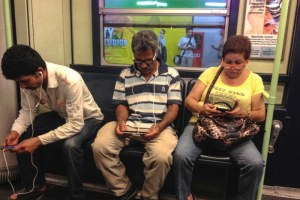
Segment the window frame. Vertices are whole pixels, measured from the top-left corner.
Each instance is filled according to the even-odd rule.
[[[174,15],[183,16],[197,16],[201,15],[206,16],[210,15],[219,16],[225,17],[225,22],[224,41],[228,36],[236,34],[237,24],[237,20],[239,4],[239,0],[227,0],[227,8],[213,9],[204,8],[206,9],[188,8],[181,9],[175,8],[156,8],[134,9],[108,8],[104,8],[104,0],[92,0],[92,4],[93,42],[93,65],[104,67],[125,67],[129,64],[110,64],[105,61],[104,56],[104,35],[103,31],[99,31],[104,29],[104,15],[127,15],[136,15],[140,14],[147,15],[159,15],[170,16]],[[182,67],[174,66],[176,69],[193,73],[193,72],[198,71],[203,71],[204,68],[190,67]]]

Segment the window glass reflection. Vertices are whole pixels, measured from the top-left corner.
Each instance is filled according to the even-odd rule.
[[[131,49],[131,40],[133,35],[140,30],[146,29],[150,29],[157,33],[160,49],[158,56],[170,66],[179,67],[194,67],[198,68],[203,67],[215,66],[220,63],[222,47],[224,38],[225,17],[215,16],[152,16],[130,15],[105,15],[104,18],[103,42],[104,56],[104,60],[109,64],[121,64],[128,65],[133,63],[133,57]],[[189,46],[187,49],[185,54],[192,58],[191,65],[187,64],[174,64],[174,58],[178,55],[183,54],[183,50],[179,47],[181,39],[187,36],[187,28],[190,28],[192,33],[192,39],[188,45],[189,38],[185,39],[184,44]]]

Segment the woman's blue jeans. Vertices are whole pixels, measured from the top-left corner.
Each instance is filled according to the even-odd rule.
[[[85,120],[83,129],[77,134],[65,140],[56,142],[45,146],[42,146],[33,153],[33,163],[38,167],[38,172],[35,183],[36,188],[43,186],[45,183],[45,179],[43,165],[41,159],[48,159],[43,155],[44,148],[55,145],[55,148],[59,148],[60,143],[62,143],[62,153],[64,156],[65,163],[55,163],[58,165],[62,165],[66,164],[66,170],[68,174],[68,180],[69,188],[68,199],[84,200],[84,192],[82,188],[82,181],[84,162],[84,148],[92,143],[96,135],[98,130],[102,124],[102,121],[94,118],[89,119]],[[56,112],[47,112],[36,117],[33,123],[34,137],[43,134],[64,124],[65,120],[59,116]],[[36,170],[32,164],[30,154],[17,154],[17,156],[20,172],[21,179],[24,186],[28,191],[32,188],[33,180],[36,174]],[[20,136],[19,142],[29,138],[33,135],[31,126]],[[53,168],[57,168],[57,166],[53,166]]]
[[[236,195],[234,199],[237,200],[252,200],[256,199],[256,195],[257,191],[261,178],[263,170],[264,164],[262,157],[252,140],[248,140],[236,145],[229,150],[228,151],[229,156],[234,160],[240,168],[239,187]],[[176,190],[177,200],[186,200],[191,191],[191,185],[194,165],[195,161],[202,152],[202,150],[194,144],[193,140],[192,135],[194,124],[188,124],[185,128],[181,136],[180,136],[178,144],[175,150],[174,159],[174,168],[175,174]]]

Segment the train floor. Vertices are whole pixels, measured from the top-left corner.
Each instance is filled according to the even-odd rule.
[[[262,200],[293,200],[300,199],[300,189],[290,188],[265,186],[263,192]],[[62,200],[66,199],[67,188],[66,187],[50,184],[48,186],[47,193],[42,197],[35,199],[31,199],[34,200]],[[89,200],[108,200],[113,199],[111,194],[97,192],[91,191],[86,191],[86,199]],[[6,200],[9,194],[13,193],[12,192],[11,186],[7,183],[3,183],[1,184],[0,185],[0,200]],[[162,199],[171,200],[171,199],[175,200],[175,196],[167,196],[169,197],[165,197]],[[14,186],[17,188],[21,185],[17,182],[13,182]],[[196,199],[201,200],[210,200],[212,199],[202,198],[199,197]]]

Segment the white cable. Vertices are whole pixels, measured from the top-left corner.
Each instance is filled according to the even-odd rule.
[[[154,95],[152,103],[152,112],[154,120],[154,130],[157,124],[156,117],[154,112],[155,106],[155,102],[156,92],[155,88],[156,84],[155,86],[155,81],[156,77],[154,77],[153,84],[153,91]],[[136,113],[139,103],[139,99],[136,104],[137,104],[135,111],[135,115],[136,115],[140,123],[141,123],[141,121],[138,114]],[[135,84],[135,79],[134,77],[134,81],[132,89],[132,94],[135,95],[133,88]],[[139,128],[140,128],[138,125],[138,134],[139,132]],[[158,68],[158,61],[157,63],[157,70]]]
[[[34,191],[35,187],[35,184],[38,173],[38,167],[34,164],[33,159],[33,153],[30,153],[31,162],[32,166],[36,169],[36,173],[33,179],[32,186],[32,188],[27,192],[25,192],[15,193],[15,189],[9,178],[10,174],[10,173],[7,162],[6,157],[4,151],[5,151],[3,148],[3,154],[7,170],[8,174],[8,182],[9,182],[14,194],[18,195],[23,194],[28,194]],[[39,106],[41,99],[41,95],[43,80],[43,75],[41,74],[42,75],[42,79],[39,94],[39,100],[38,102],[33,109],[31,108],[28,95],[27,92],[23,91],[26,95],[27,102],[28,102],[30,118],[32,132],[31,137],[32,139],[34,134],[34,129],[32,115],[32,110],[37,108]]]
[[[35,187],[35,183],[38,173],[38,169],[36,165],[34,164],[33,160],[33,156],[32,154],[34,153],[30,153],[31,161],[32,166],[36,169],[36,173],[33,179],[32,186],[31,190],[27,191],[29,192],[17,193],[17,195],[20,194],[27,194],[33,191],[34,191]],[[31,138],[33,138],[34,130],[32,116],[32,110],[30,106],[29,98],[27,93],[25,92],[28,104],[30,109],[29,110],[30,117],[31,127],[32,131]],[[41,99],[39,99],[39,100],[35,107],[37,107],[38,106]]]
[[[153,81],[154,82],[153,89],[154,95],[153,100],[152,104],[153,102],[153,107],[152,111],[154,119],[154,130],[156,127],[156,122],[157,124],[155,115],[154,111],[155,107],[155,102],[154,104],[156,94],[155,87],[155,82],[156,76]],[[157,70],[158,68],[158,61],[157,63]]]
[[[155,103],[154,104],[155,96],[155,82],[153,87],[154,89],[154,93],[153,106],[153,110],[154,124],[154,130],[156,126],[156,118],[154,113]]]
[[[154,95],[152,105],[152,112],[154,120],[154,130],[157,124],[156,117],[154,112],[155,106],[155,98],[156,94],[155,87],[155,82],[156,76],[153,81],[154,82],[153,89]],[[142,123],[140,119],[138,114],[137,113],[137,109],[139,105],[139,100],[137,100],[136,103],[135,115],[138,119],[140,123]],[[135,76],[134,78],[134,82],[132,88],[131,86],[132,94],[135,95],[133,88],[134,88],[135,82]],[[139,131],[140,127],[138,125],[137,129],[138,128],[137,132],[139,133]],[[157,64],[157,68],[156,68],[157,70],[159,66],[158,65],[158,61]],[[155,55],[156,57],[156,52]]]
[[[142,123],[139,117],[139,114],[137,114],[137,110],[139,105],[139,101],[137,98],[136,104],[135,115],[138,119],[140,124]],[[132,93],[135,97],[134,89],[133,89],[135,85],[135,78],[137,77],[134,77],[134,81],[133,85],[131,89],[132,89]],[[137,126],[137,134],[139,134],[140,130],[140,128],[141,127]]]
[[[15,190],[13,184],[11,182],[10,177],[10,173],[7,161],[5,153],[5,149],[2,150],[2,151],[5,163],[7,171],[8,177],[8,181],[13,191],[13,194],[15,194]]]

